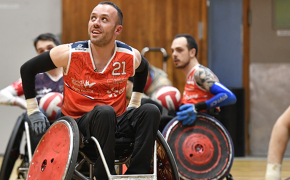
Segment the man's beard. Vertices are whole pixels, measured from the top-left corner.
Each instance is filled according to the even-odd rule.
[[[90,39],[92,43],[93,44],[99,47],[104,47],[110,43],[113,38],[114,30],[114,28],[111,32],[103,34],[104,36],[99,39],[92,39],[90,36]]]
[[[187,67],[190,61],[188,60],[185,64],[181,65],[176,65],[174,66],[178,69],[182,69],[186,67],[186,65]]]
[[[98,40],[90,38],[92,43],[93,44],[99,47],[103,47],[109,44],[113,38],[113,35],[111,36],[104,37]]]

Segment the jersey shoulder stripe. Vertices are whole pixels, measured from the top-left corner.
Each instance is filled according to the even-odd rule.
[[[130,51],[133,51],[133,49],[128,45],[120,41],[116,40],[117,47],[120,48],[118,49],[124,48]]]
[[[88,41],[77,41],[79,42],[72,43],[71,46],[72,52],[89,52],[89,46]]]

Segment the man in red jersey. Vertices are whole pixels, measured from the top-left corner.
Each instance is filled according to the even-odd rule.
[[[77,123],[80,131],[84,136],[86,140],[91,136],[97,138],[101,146],[111,173],[115,175],[114,163],[115,131],[117,137],[122,136],[136,139],[130,165],[125,174],[144,174],[149,173],[150,163],[152,155],[152,150],[157,133],[160,117],[160,113],[157,107],[151,104],[147,104],[140,106],[141,98],[146,82],[148,71],[148,63],[146,59],[140,55],[139,51],[115,39],[121,33],[123,17],[121,10],[112,2],[105,1],[98,4],[92,11],[88,25],[88,32],[90,40],[63,45],[53,48],[50,52],[42,54],[26,62],[21,68],[21,75],[23,83],[23,87],[26,100],[29,118],[34,127],[36,133],[40,134],[45,132],[47,120],[39,110],[35,99],[34,84],[33,79],[36,73],[59,67],[63,67],[64,73],[63,77],[64,81],[64,97],[62,109],[62,115],[73,117]],[[97,179],[108,179],[100,156],[95,163],[95,175]],[[128,107],[126,107],[126,84],[129,77],[134,76],[134,84],[132,96]],[[38,63],[40,58],[43,63]]]
[[[214,73],[208,68],[199,64],[197,57],[198,47],[196,42],[194,38],[187,34],[177,34],[174,39],[171,46],[172,52],[172,57],[174,64],[176,68],[181,69],[186,76],[186,82],[184,92],[183,91],[182,104],[177,113],[177,119],[182,122],[183,125],[191,125],[195,120],[198,111],[207,112],[210,110],[214,110],[221,106],[232,104],[236,102],[236,97],[230,90],[220,83],[218,79]]]

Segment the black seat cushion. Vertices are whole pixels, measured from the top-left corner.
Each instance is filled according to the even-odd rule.
[[[122,138],[116,138],[115,153],[115,159],[118,160],[128,157],[132,154],[134,146],[134,139],[121,137]],[[95,162],[97,158],[99,155],[97,148],[94,141],[90,140],[89,142],[84,144],[84,147],[80,148],[80,151],[84,153],[92,162]]]
[[[119,160],[130,156],[132,154],[134,146],[134,139],[130,138],[120,137],[122,138],[116,138],[115,153],[115,159]]]

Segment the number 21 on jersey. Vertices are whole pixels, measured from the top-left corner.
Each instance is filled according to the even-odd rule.
[[[113,65],[113,67],[115,67],[112,72],[112,75],[126,75],[125,68],[126,62],[124,61],[120,62],[122,63],[118,62],[115,62]],[[122,73],[116,71],[120,70],[118,69],[122,69]]]

